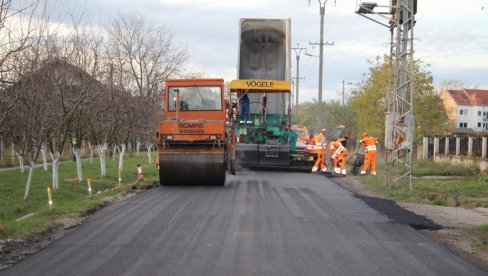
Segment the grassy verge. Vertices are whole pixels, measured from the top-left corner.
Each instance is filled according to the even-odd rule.
[[[77,183],[76,162],[64,162],[60,164],[59,173],[60,188],[52,192],[52,196],[54,208],[50,210],[48,203],[47,187],[51,184],[52,170],[51,165],[48,171],[44,171],[41,167],[35,169],[31,186],[30,195],[27,200],[23,200],[28,172],[21,174],[19,170],[0,171],[0,239],[7,238],[18,238],[27,236],[31,234],[41,232],[53,226],[57,218],[87,212],[99,206],[104,205],[107,197],[132,189],[137,180],[137,164],[142,164],[145,178],[145,182],[139,184],[147,185],[158,179],[158,172],[153,164],[148,164],[147,154],[141,153],[138,157],[127,155],[124,161],[124,170],[122,174],[122,186],[118,182],[118,160],[107,159],[107,177],[100,177],[100,166],[99,159],[94,159],[92,164],[89,160],[83,160],[82,167],[85,180]],[[92,196],[89,196],[86,178],[91,178]],[[20,221],[15,220],[33,213],[33,215]]]
[[[377,158],[377,165],[378,177],[369,175],[362,178],[365,183],[373,187],[379,192],[396,201],[400,201],[427,204],[456,207],[473,208],[481,207],[488,208],[488,177],[479,176],[479,172],[475,169],[463,166],[456,166],[449,164],[436,164],[431,161],[421,161],[414,163],[412,191],[410,191],[408,183],[385,185],[384,176],[384,160]],[[478,238],[480,243],[475,245],[477,249],[488,252],[488,224],[470,229],[470,233]],[[442,177],[449,176],[449,178]]]
[[[479,243],[475,244],[476,249],[479,250],[483,251],[488,252],[488,224],[486,225],[485,225],[473,228],[471,231],[472,234],[477,236],[478,238],[479,236]]]
[[[366,176],[362,178],[368,185],[372,186],[378,191],[397,201],[404,201],[445,206],[452,206],[469,208],[482,207],[488,207],[488,177],[481,177],[472,168],[461,166],[456,166],[445,164],[436,164],[432,162],[423,161],[415,163],[413,171],[414,178],[412,182],[413,188],[411,192],[408,183],[390,183],[390,185],[385,185],[384,176],[384,160],[378,159],[377,164],[378,176]],[[449,176],[449,178],[442,177]]]

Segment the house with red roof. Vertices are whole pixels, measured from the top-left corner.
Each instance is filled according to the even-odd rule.
[[[488,90],[474,89],[466,89],[462,90],[446,90],[440,94],[440,98],[442,99],[448,118],[451,123],[453,128],[471,130],[475,132],[484,132],[488,131]]]

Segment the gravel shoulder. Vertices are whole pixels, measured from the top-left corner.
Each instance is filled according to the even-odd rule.
[[[479,208],[469,209],[458,207],[452,207],[431,205],[405,202],[396,202],[397,205],[405,210],[427,219],[435,225],[439,225],[441,227],[418,227],[412,226],[433,239],[442,244],[458,255],[476,264],[482,268],[488,271],[488,252],[484,251],[475,250],[475,245],[480,242],[470,232],[470,228],[488,223],[488,208]],[[388,200],[386,197],[378,193],[372,188],[363,183],[359,176],[348,176],[343,178],[334,178],[331,180],[361,197],[375,198]]]

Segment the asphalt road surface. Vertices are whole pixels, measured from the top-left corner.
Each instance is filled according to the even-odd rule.
[[[234,176],[229,176],[225,187],[159,187],[151,189],[124,202],[116,204],[104,209],[74,231],[32,256],[0,273],[2,275],[488,275],[488,273],[458,257],[442,246],[426,237],[410,226],[394,220],[388,215],[384,203],[368,202],[367,198],[361,199],[322,176],[303,173],[247,171]],[[377,210],[372,207],[376,204],[382,206]]]

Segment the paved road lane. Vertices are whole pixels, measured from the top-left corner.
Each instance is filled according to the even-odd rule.
[[[301,173],[247,171],[228,178],[226,187],[160,187],[149,190],[127,201],[109,207],[96,214],[90,221],[38,253],[4,271],[0,271],[0,275],[487,275],[488,273],[463,260],[407,225],[399,224],[373,209],[351,193],[321,176]]]

